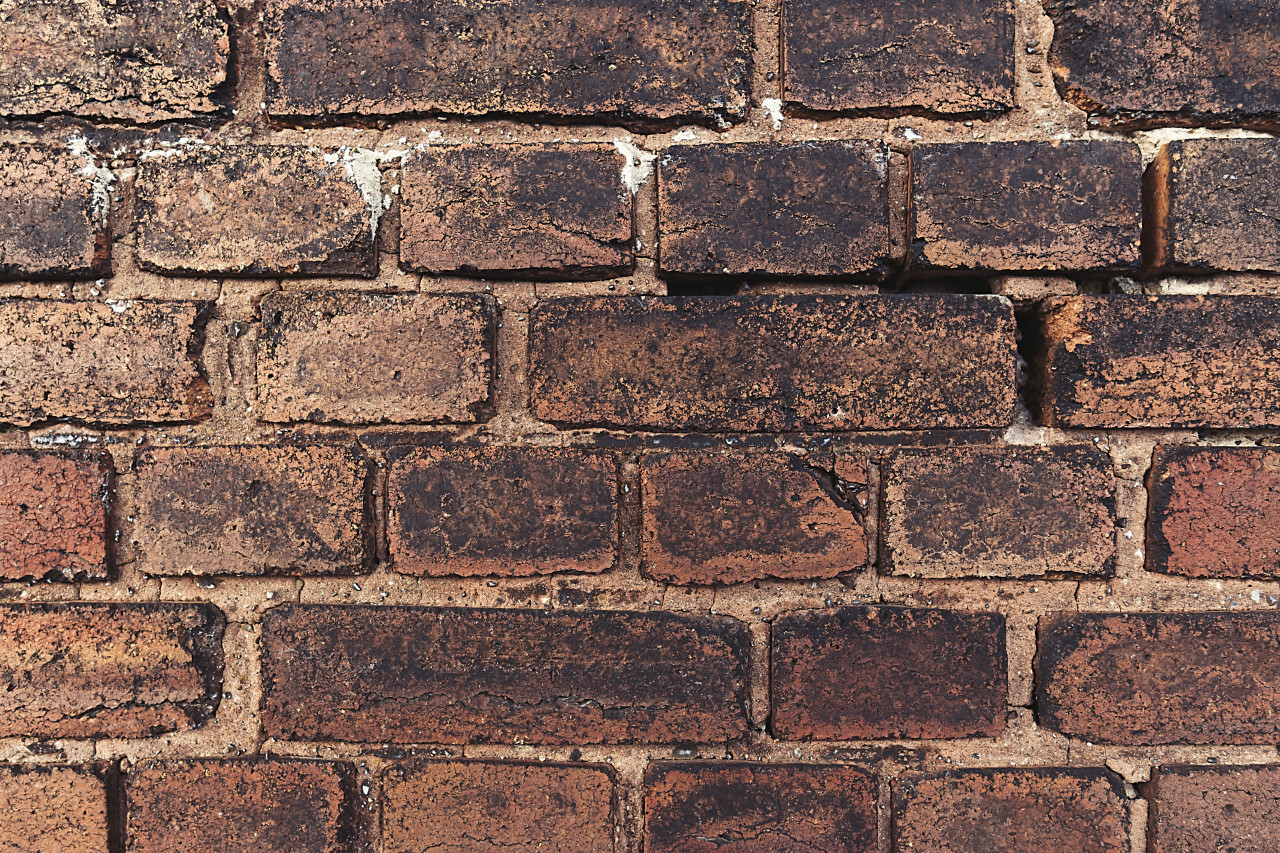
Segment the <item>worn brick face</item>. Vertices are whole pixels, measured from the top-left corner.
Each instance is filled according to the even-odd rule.
[[[0,853],[109,853],[109,845],[107,789],[101,768],[82,766],[0,766],[0,813],[5,817],[0,829]]]
[[[52,580],[101,579],[108,577],[108,500],[112,470],[111,457],[105,453],[64,453],[13,451],[0,453],[0,579],[38,578]]]
[[[1224,850],[1233,853],[1266,853],[1280,848],[1280,802],[1275,795],[1280,782],[1280,765],[1234,766],[1175,766],[1160,766],[1154,772],[1146,795],[1150,802],[1149,850],[1153,853],[1217,853]]]
[[[0,145],[0,279],[87,278],[108,272],[110,244],[104,225],[109,198],[105,196],[106,186],[95,185],[97,163],[89,153],[78,157],[70,152],[42,146]],[[0,49],[0,80],[3,76],[4,51]]]

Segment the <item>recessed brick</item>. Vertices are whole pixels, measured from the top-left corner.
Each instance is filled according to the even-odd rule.
[[[878,786],[874,775],[853,766],[673,761],[651,763],[645,775],[645,850],[651,853],[710,853],[726,849],[739,853],[805,851],[812,853],[860,853],[875,850]]]
[[[0,814],[5,815],[0,827],[0,853],[107,853],[110,849],[107,793],[103,770],[95,767],[75,766],[26,765],[0,767]]]
[[[1056,270],[1127,269],[1139,266],[1142,217],[1142,166],[1138,145],[1127,142],[1080,140],[1076,141],[990,142],[921,145],[911,151],[913,236],[920,245],[920,262],[926,266],[999,270]]]
[[[645,455],[641,464],[644,516],[643,573],[658,580],[677,583],[733,583],[769,577],[802,578],[832,577],[867,565],[868,553],[864,512],[869,498],[867,476],[852,484],[838,480],[832,472],[835,461],[774,453],[737,453],[723,455],[679,454]]]
[[[602,572],[614,566],[618,543],[617,464],[610,454],[572,449],[483,447],[403,449],[392,454],[388,490],[388,537],[396,571],[417,575],[488,575],[527,576],[561,571]]]
[[[572,298],[541,302],[531,314],[531,396],[535,417],[562,424],[753,431],[952,428],[1006,426],[1012,419],[1014,402],[1014,327],[1010,303],[999,297],[960,295],[912,295],[896,297],[813,296],[677,298]]]
[[[1268,853],[1280,848],[1280,802],[1275,795],[1280,782],[1280,765],[1233,766],[1175,766],[1160,766],[1153,772],[1150,785],[1145,794],[1151,804],[1149,841],[1151,853]]]
[[[108,453],[0,452],[0,578],[11,580],[30,578],[53,580],[105,579],[109,574],[107,525],[112,463]]]
[[[78,157],[70,152],[46,147],[22,145],[0,145],[0,279],[88,278],[109,272],[110,241],[104,226],[110,200],[95,171],[96,162],[89,153]],[[0,57],[0,81],[4,74],[3,61]]]
[[[605,766],[505,761],[420,761],[389,768],[382,775],[382,848],[385,853],[414,853],[426,849],[443,853],[473,853],[517,849],[536,850],[551,853],[613,853],[613,772]]]
[[[343,292],[269,293],[261,302],[263,325],[257,366],[259,417],[269,422],[308,421],[359,424],[373,423],[472,422],[485,418],[491,406],[492,354],[495,309],[491,298],[478,296],[375,295]]]
[[[868,141],[678,145],[665,148],[659,159],[660,262],[664,271],[693,274],[847,275],[882,271],[890,252],[888,213],[888,152],[882,145]]]
[[[841,739],[994,737],[1005,729],[1007,668],[1003,616],[995,613],[871,606],[842,608],[832,611],[805,611],[781,616],[774,622],[772,645],[772,724],[774,735],[782,739]]]
[[[748,635],[742,623],[725,617],[656,612],[565,612],[501,609],[283,605],[268,612],[263,629],[264,726],[269,736],[291,739],[378,742],[495,743],[694,743],[734,739],[746,733]]]
[[[885,562],[889,573],[921,577],[1025,577],[1059,573],[1108,576],[1114,573],[1115,551],[1114,479],[1109,456],[1091,446],[1038,448],[995,446],[899,450],[885,461],[882,517]]]

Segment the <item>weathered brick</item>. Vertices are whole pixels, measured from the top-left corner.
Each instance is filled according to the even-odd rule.
[[[104,226],[110,200],[96,170],[96,162],[89,153],[78,156],[68,151],[34,145],[0,145],[0,279],[83,278],[105,274],[109,268],[110,241]],[[0,49],[0,80],[3,74],[4,51]]]
[[[883,4],[854,4],[823,0],[790,0],[784,8],[782,36],[784,93],[787,100],[821,111],[911,108],[947,113],[1002,110],[1013,106],[1014,42],[1014,16],[1008,0],[980,0],[958,6],[934,0],[897,0]]]
[[[108,504],[112,471],[111,457],[105,453],[65,453],[18,451],[0,452],[0,578],[11,580],[30,578],[53,580],[102,579],[108,577]]]
[[[365,564],[365,484],[369,465],[354,446],[179,447],[148,450],[137,458],[137,509],[133,537],[137,547],[136,567],[149,574],[323,574],[359,571]]]
[[[353,815],[352,767],[348,763],[279,759],[148,761],[128,770],[125,789],[127,805],[126,850],[130,853],[345,853]]]
[[[1036,703],[1041,724],[1056,731],[1097,742],[1136,745],[1190,743],[1219,744],[1274,743],[1280,728],[1280,614],[1223,612],[1211,613],[1090,614],[1073,612],[1044,615],[1039,623],[1039,649],[1036,660]]]
[[[1138,146],[1128,142],[1082,140],[1055,141],[937,144],[917,146],[911,152],[913,238],[920,246],[920,262],[926,266],[1008,270],[1051,270],[1130,269],[1139,265],[1142,216],[1142,166]]]
[[[643,513],[643,571],[652,578],[673,583],[732,583],[768,577],[797,578],[831,577],[867,565],[868,546],[864,512],[870,488],[865,475],[860,482],[846,484],[833,476],[834,462],[830,457],[814,459],[779,453],[734,453],[726,455],[678,454],[647,455],[641,463]]]
[[[1046,448],[993,446],[899,450],[885,461],[882,510],[883,554],[888,573],[924,577],[1025,577],[1059,573],[1108,576],[1114,573],[1115,551],[1114,479],[1109,457],[1092,446],[1062,446]]]
[[[1275,795],[1280,783],[1280,765],[1235,766],[1160,766],[1153,773],[1146,795],[1150,803],[1149,849],[1154,853],[1268,853],[1280,848],[1280,802]]]
[[[875,850],[878,785],[872,774],[852,766],[679,761],[651,763],[645,775],[645,850],[649,853],[709,853],[726,850],[741,853],[789,851],[815,853],[848,853]]]
[[[300,420],[357,424],[369,423],[472,422],[486,417],[491,405],[494,305],[489,297],[356,294],[348,292],[269,293],[262,301],[263,326],[257,368],[260,418],[277,423]]]
[[[217,708],[221,682],[222,613],[209,604],[75,604],[0,605],[0,736],[62,737],[142,737],[201,725]]]
[[[1012,421],[1014,402],[1014,327],[1010,303],[999,297],[960,295],[912,295],[895,297],[785,296],[781,297],[645,298],[616,297],[549,300],[532,311],[530,384],[534,416],[556,423],[772,431],[1004,426]]]
[[[109,853],[107,789],[101,768],[80,766],[27,765],[0,767],[0,812],[5,818],[0,824],[0,853]]]
[[[799,612],[783,616],[774,621],[772,645],[773,734],[784,739],[946,738],[997,735],[1005,729],[1007,680],[1003,616],[994,613],[870,606]]]
[[[745,735],[748,635],[741,623],[725,617],[653,612],[562,612],[498,609],[283,605],[269,612],[263,626],[264,727],[269,735],[289,739],[400,742],[662,743],[718,741]]]
[[[1130,850],[1129,833],[1130,816],[1121,780],[1101,768],[1063,768],[997,769],[962,769],[933,774],[905,776],[894,784],[894,850],[940,853],[1014,853],[1033,850],[1076,851],[1080,853],[1126,853]]]
[[[0,301],[0,421],[23,426],[56,418],[108,424],[193,421],[209,414],[212,404],[209,388],[195,361],[203,332],[199,305],[127,302],[109,304],[12,299]]]
[[[1042,417],[1048,425],[1074,427],[1259,427],[1280,425],[1280,302],[1266,297],[1153,297],[1113,295],[1050,300],[1042,304],[1045,353],[1038,359]]]
[[[406,164],[401,177],[401,262],[408,269],[534,275],[553,273],[563,276],[593,277],[626,271],[633,263],[631,195],[620,179],[624,161],[612,145],[597,144],[432,147]]]
[[[584,116],[606,114],[661,119],[717,113],[732,117],[746,114],[751,38],[750,6],[736,0],[641,0],[632,3],[615,0],[511,0],[498,4],[481,4],[466,0],[377,0],[357,5],[337,0],[270,0],[266,15],[269,111],[276,115],[323,116],[331,113],[388,114],[405,112],[484,113],[541,113]]]
[[[613,853],[613,771],[606,766],[506,761],[419,761],[390,768],[382,775],[382,848],[385,853],[414,853],[426,849],[443,853],[478,853],[516,849],[536,850],[548,853]]]
[[[562,571],[601,572],[614,566],[618,543],[617,464],[610,454],[573,449],[478,447],[403,449],[392,453],[388,489],[388,539],[396,571],[417,575],[491,575],[524,576]]]
[[[878,143],[855,141],[678,145],[665,148],[659,160],[660,261],[663,271],[692,274],[848,275],[882,271],[890,253],[888,214],[888,151]]]

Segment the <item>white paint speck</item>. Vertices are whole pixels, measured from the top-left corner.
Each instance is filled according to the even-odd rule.
[[[777,98],[766,98],[761,101],[761,107],[772,122],[774,131],[780,130],[783,124],[782,101]]]
[[[651,176],[657,155],[643,150],[626,140],[615,139],[613,143],[618,152],[623,156],[625,162],[621,171],[621,182],[632,195],[636,194],[641,186],[646,183]]]

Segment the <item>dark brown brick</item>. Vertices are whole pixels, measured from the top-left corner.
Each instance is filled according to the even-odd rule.
[[[1280,849],[1280,802],[1275,795],[1280,783],[1280,765],[1230,766],[1211,766],[1164,766],[1157,768],[1145,794],[1151,804],[1149,842],[1152,853],[1268,853]]]
[[[388,486],[388,538],[396,572],[417,575],[489,575],[526,576],[562,571],[601,572],[614,566],[618,544],[617,464],[610,454],[573,449],[477,447],[407,449],[393,453]]]
[[[994,613],[870,606],[799,612],[780,617],[774,622],[772,645],[772,730],[779,739],[843,739],[992,737],[1005,730],[1007,669],[1003,616]]]
[[[645,850],[649,853],[711,853],[728,850],[734,853],[861,853],[875,849],[878,788],[875,776],[852,766],[679,761],[651,763],[645,775]]]
[[[70,152],[41,146],[0,145],[0,279],[85,278],[108,273],[110,242],[104,226],[110,201],[105,184],[96,171],[96,162],[89,153],[78,156]],[[4,74],[4,51],[0,49],[0,81]],[[0,46],[5,37],[0,33]]]
[[[899,0],[875,5],[842,3],[831,0],[790,0],[785,7],[782,35],[785,98],[810,109],[827,111],[905,108],[950,113],[1001,110],[1013,107],[1014,15],[1008,0],[984,0],[958,5],[932,0]]]
[[[56,580],[105,579],[109,573],[107,525],[112,463],[108,453],[70,453],[10,451],[0,453],[0,577],[9,580],[28,578]]]
[[[108,797],[102,770],[96,767],[29,765],[0,767],[0,812],[5,818],[0,824],[0,853],[109,853]]]
[[[1005,426],[1012,421],[1014,401],[1014,329],[1010,304],[999,297],[959,295],[911,295],[899,297],[786,296],[778,297],[644,298],[614,297],[552,300],[539,304],[531,314],[531,395],[535,417],[563,424],[603,424],[638,427],[781,431]]]
[[[722,456],[680,453],[646,456],[641,465],[644,516],[643,571],[654,579],[677,583],[733,583],[769,577],[800,578],[832,577],[867,565],[868,546],[864,512],[869,498],[867,476],[854,484],[836,480],[833,460],[776,453],[734,453]]]
[[[660,267],[668,272],[698,274],[847,275],[882,271],[890,253],[888,214],[888,152],[882,145],[868,141],[678,145],[666,148],[659,159]]]
[[[1130,142],[1080,140],[1076,141],[988,142],[924,145],[912,149],[913,239],[920,244],[920,262],[927,266],[1004,270],[1053,270],[1130,269],[1139,265],[1142,216],[1142,169],[1139,148]]]
[[[216,710],[221,683],[221,642],[224,622],[221,612],[207,604],[75,604],[0,605],[0,735],[53,738],[142,737],[200,725]]]
[[[1280,425],[1280,301],[1264,297],[1152,297],[1111,295],[1048,300],[1042,304],[1045,353],[1039,358],[1042,418],[1048,425],[1083,428],[1106,427],[1260,427]]]
[[[1213,744],[1275,743],[1280,727],[1280,613],[1217,612],[1209,613],[1091,614],[1062,612],[1041,617],[1039,628],[1039,650],[1036,661],[1036,703],[1041,724],[1058,732],[1096,742],[1136,745],[1192,743]]]
[[[401,262],[407,269],[507,274],[597,277],[625,271],[633,262],[631,196],[621,177],[624,160],[611,144],[524,145],[433,147],[413,159],[401,172]]]
[[[882,507],[883,553],[889,573],[921,577],[1024,577],[1050,574],[1113,575],[1115,548],[1114,480],[1109,456],[1091,446],[1064,446],[1045,448],[993,446],[903,450],[893,453],[885,463]]]
[[[1035,850],[1086,853],[1126,853],[1130,850],[1129,831],[1130,817],[1121,780],[1101,768],[954,769],[945,773],[906,776],[894,784],[894,851],[929,851],[933,853],[1018,853]]]
[[[127,827],[127,853],[345,853],[353,815],[352,767],[345,763],[280,759],[153,761],[131,768],[126,775]]]
[[[516,0],[498,5],[478,5],[467,0],[379,0],[357,6],[340,0],[271,0],[266,15],[269,111],[276,115],[389,114],[406,112],[483,113],[542,113],[583,116],[609,114],[657,119],[720,113],[730,117],[743,116],[747,108],[751,37],[751,7],[737,0],[640,0],[631,3],[614,0]]]
[[[371,423],[472,422],[485,418],[491,406],[494,305],[489,297],[355,294],[348,292],[270,293],[261,301],[263,324],[257,368],[259,417],[270,422],[308,421],[359,424]]]
[[[0,421],[23,426],[56,418],[107,424],[121,424],[192,421],[208,415],[212,405],[210,390],[196,363],[201,334],[199,305],[131,302],[99,303],[0,299]]]
[[[741,623],[725,617],[656,612],[560,612],[502,609],[282,605],[268,613],[263,628],[264,727],[269,735],[288,739],[380,742],[501,743],[670,743],[721,741],[745,735],[748,635]]]
[[[417,853],[425,849],[442,853],[482,853],[518,849],[565,853],[613,853],[613,773],[607,766],[504,761],[419,761],[387,769],[382,776],[382,848],[383,853]]]

